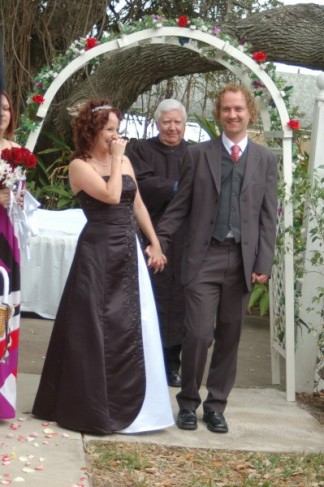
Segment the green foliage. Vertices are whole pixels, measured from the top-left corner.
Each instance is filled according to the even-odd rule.
[[[323,271],[324,257],[324,177],[320,177],[318,172],[314,171],[311,179],[308,172],[309,155],[301,149],[294,161],[293,176],[293,185],[291,199],[294,210],[294,222],[293,227],[286,230],[293,235],[294,247],[295,296],[295,320],[296,326],[304,327],[310,334],[315,332],[318,337],[318,355],[317,360],[318,382],[324,372],[324,287],[318,287],[312,299],[312,305],[305,310],[307,313],[315,312],[319,315],[322,326],[320,330],[315,330],[312,322],[306,323],[300,316],[301,296],[301,287],[299,284],[307,271],[307,263],[311,264],[312,268],[311,272],[320,273],[323,283],[324,279]],[[307,234],[310,235],[312,243],[317,243],[316,248],[311,252],[308,263],[305,259],[305,255],[307,239]],[[319,170],[323,171],[324,166],[320,166]]]
[[[269,290],[267,284],[255,283],[249,298],[248,307],[248,311],[251,312],[254,308],[258,307],[261,316],[265,316],[269,311]]]
[[[72,193],[69,185],[68,174],[68,166],[72,153],[72,149],[60,138],[48,132],[43,132],[43,135],[47,137],[53,145],[37,154],[38,160],[38,165],[28,175],[28,188],[31,192],[41,203],[43,208],[52,209],[61,209],[74,208],[78,206],[78,202]],[[45,159],[50,162],[45,163]]]
[[[194,116],[196,120],[199,125],[208,135],[211,139],[215,138],[220,135],[220,130],[214,120],[208,120],[207,118],[194,114]]]

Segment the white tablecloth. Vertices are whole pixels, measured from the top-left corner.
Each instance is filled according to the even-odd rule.
[[[44,210],[40,209],[35,212],[35,221],[38,227],[38,235],[31,238],[30,251],[31,255],[28,261],[22,254],[21,269],[21,310],[27,312],[33,312],[45,318],[54,319],[57,309],[73,258],[78,237],[86,221],[82,209],[73,209],[58,211]]]

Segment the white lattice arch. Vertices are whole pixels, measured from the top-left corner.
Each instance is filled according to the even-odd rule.
[[[292,132],[288,127],[289,116],[283,99],[277,87],[267,73],[250,57],[229,43],[203,31],[179,27],[162,27],[158,28],[142,30],[99,45],[83,53],[68,64],[57,76],[44,94],[44,101],[37,111],[37,116],[39,124],[36,130],[30,133],[26,145],[30,150],[34,149],[48,110],[56,94],[65,81],[94,58],[112,51],[131,48],[139,44],[171,44],[179,46],[179,38],[186,38],[190,41],[181,48],[194,50],[202,55],[208,56],[211,51],[214,59],[235,74],[246,85],[250,88],[251,82],[247,72],[253,72],[266,88],[278,111],[282,128],[279,132],[270,132],[270,122],[267,107],[260,98],[259,103],[261,116],[267,138],[280,138],[282,142],[282,148],[283,164],[281,170],[286,189],[287,202],[288,201],[292,182]],[[286,385],[287,401],[295,401],[295,362],[294,303],[293,244],[291,236],[283,231],[284,249],[289,249],[289,252],[285,251],[278,257],[278,262],[274,267],[271,283],[271,307],[270,318],[271,324],[272,380],[275,384],[280,383],[280,355],[286,359]],[[292,226],[293,221],[291,204],[283,202],[283,210],[278,219],[278,227],[285,228]],[[284,331],[284,342],[277,339],[276,324],[279,319],[283,322],[282,327]],[[228,60],[234,60],[238,62],[233,64]]]

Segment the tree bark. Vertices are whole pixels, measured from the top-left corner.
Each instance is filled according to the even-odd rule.
[[[226,31],[235,37],[246,40],[252,45],[253,51],[263,50],[271,61],[306,67],[311,69],[324,70],[324,7],[316,4],[296,4],[250,15],[246,19],[236,22],[224,26]]]

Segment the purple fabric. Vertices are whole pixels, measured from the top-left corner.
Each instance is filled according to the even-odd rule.
[[[4,207],[0,205],[0,232],[9,244],[12,250],[13,256],[16,262],[20,264],[20,256],[19,245],[17,237],[14,235],[14,231],[13,226],[8,216],[7,211]]]
[[[5,361],[1,362],[0,375],[0,388],[4,386],[3,385],[8,376],[16,371],[18,358],[18,348],[13,349],[15,350],[10,350],[10,353],[8,357],[6,357]]]
[[[15,410],[12,406],[0,392],[0,403],[1,419],[7,419],[14,418],[15,416]]]

